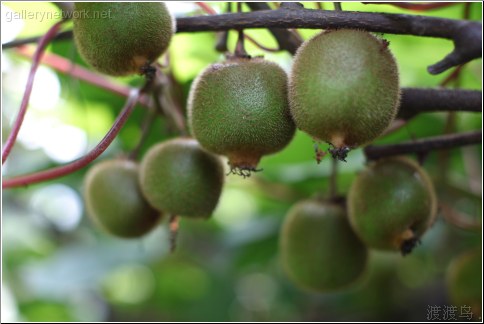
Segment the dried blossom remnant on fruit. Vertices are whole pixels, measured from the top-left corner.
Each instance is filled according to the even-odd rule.
[[[408,254],[410,254],[416,246],[421,244],[421,240],[417,238],[409,238],[411,239],[404,240],[401,245],[400,250],[402,255],[405,256]]]
[[[351,150],[351,148],[347,146],[337,147],[336,147],[331,143],[327,143],[331,146],[330,147],[328,150],[329,153],[331,153],[332,157],[340,161],[347,162],[346,159],[346,158],[348,154]]]
[[[321,163],[323,158],[325,157],[328,152],[326,152],[320,149],[317,143],[314,144],[315,158],[318,164],[320,164]]]
[[[263,171],[263,169],[258,169],[254,167],[250,166],[232,166],[229,161],[230,171],[226,174],[227,176],[231,174],[240,176],[244,178],[244,179],[249,177],[254,173]]]

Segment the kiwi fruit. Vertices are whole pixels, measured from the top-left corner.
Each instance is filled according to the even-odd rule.
[[[134,238],[139,237],[147,233],[157,225],[161,217],[160,212],[152,208],[142,196],[138,181],[139,172],[139,168],[138,164],[132,161],[123,159],[101,161],[90,168],[85,177],[84,194],[87,212],[95,224],[107,232],[113,235],[124,238]]]
[[[314,200],[305,200],[294,205],[286,216],[282,227],[280,239],[280,251],[284,270],[292,281],[305,289],[320,292],[326,292],[341,289],[355,282],[365,272],[367,260],[367,248],[353,232],[349,224],[343,207],[333,203]]]
[[[289,99],[291,112],[297,127],[317,140],[327,142],[334,146],[331,153],[343,161],[349,149],[371,142],[387,128],[397,113],[400,95],[398,69],[394,58],[388,48],[388,42],[378,38],[365,31],[345,29],[324,31],[304,43],[296,53],[289,81]]]
[[[142,159],[140,173],[140,184],[143,194],[151,205],[155,208],[170,214],[195,218],[208,218],[216,207],[222,190],[224,179],[223,165],[218,157],[202,149],[196,140],[188,138],[176,138],[153,146]]]
[[[437,199],[433,185],[427,173],[414,161],[404,157],[395,157],[380,160],[371,164],[357,176],[350,189],[347,199],[350,222],[355,232],[368,246],[376,249],[393,250],[400,250],[403,255],[410,253],[415,246],[420,242],[420,238],[431,225],[435,219],[437,207]]]
[[[470,307],[473,314],[473,318],[479,318],[482,314],[482,250],[476,249],[464,253],[453,260],[447,271],[447,284],[449,296],[452,304],[459,307],[466,306]]]
[[[222,63],[213,64],[204,70],[197,78],[192,85],[189,96],[188,110],[189,124],[193,135],[203,147],[214,153],[227,156],[232,172],[250,176],[250,171],[255,171],[262,156],[279,151],[289,143],[295,133],[295,126],[290,115],[287,97],[287,76],[284,70],[276,64],[260,58],[247,58],[233,57]]]
[[[121,76],[139,73],[143,74],[145,69],[153,62],[167,49],[174,31],[174,21],[164,2],[76,2],[74,6],[73,23],[74,38],[79,52],[85,61],[98,71],[113,76]]]

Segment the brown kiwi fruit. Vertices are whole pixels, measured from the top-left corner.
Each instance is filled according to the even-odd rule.
[[[437,209],[437,197],[432,183],[426,172],[416,162],[405,157],[395,157],[380,160],[371,164],[357,176],[350,189],[347,202],[350,222],[354,230],[369,247],[388,250],[400,250],[403,255],[410,253],[415,246],[419,243],[422,236],[434,221]]]
[[[295,133],[295,127],[290,115],[287,97],[287,74],[276,64],[260,58],[237,58],[233,57],[222,63],[213,64],[204,70],[193,83],[190,92],[188,107],[189,122],[193,135],[203,147],[212,152],[227,156],[231,170],[244,176],[250,175],[250,171],[255,171],[262,156],[280,151],[289,143]]]
[[[333,291],[344,288],[357,281],[365,271],[368,253],[366,247],[354,233],[348,223],[345,210],[342,206],[332,203],[313,200],[307,200],[298,203],[288,212],[282,227],[280,239],[280,252],[285,271],[294,282],[305,289],[321,292]]]
[[[178,138],[154,145],[142,159],[140,174],[140,184],[143,194],[151,205],[155,208],[170,214],[195,218],[209,218],[217,205],[223,185],[224,179],[223,165],[218,157],[202,149],[196,140],[188,138]]]
[[[482,249],[476,249],[465,253],[453,260],[447,271],[447,283],[449,296],[453,305],[460,307],[469,307],[474,319],[479,318],[482,314]]]
[[[129,160],[119,159],[102,161],[90,168],[85,177],[84,194],[87,212],[95,224],[107,232],[116,236],[124,238],[134,238],[142,236],[154,228],[158,223],[161,217],[161,213],[152,208],[143,197],[138,183],[139,167],[135,162]]]
[[[109,75],[120,76],[139,73],[144,74],[150,65],[167,49],[174,31],[174,21],[167,8],[165,3],[161,2],[75,2],[73,17],[74,26],[73,31],[76,44],[79,52],[86,62],[98,71]]]
[[[289,100],[292,114],[297,127],[319,141],[329,142],[334,148],[330,150],[334,157],[344,160],[349,149],[369,143],[380,135],[390,124],[397,113],[400,95],[398,69],[395,60],[388,47],[388,42],[378,38],[365,31],[346,29],[324,31],[304,43],[296,53],[289,81]]]

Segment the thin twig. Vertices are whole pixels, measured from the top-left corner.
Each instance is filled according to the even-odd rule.
[[[222,52],[226,52],[227,50],[228,31],[224,31],[223,34],[220,34],[215,47],[217,51]],[[279,49],[269,48],[261,44],[249,35],[243,33],[243,37],[261,49],[268,52],[277,52],[281,50]],[[211,15],[217,14],[215,10],[204,2],[196,2],[197,5],[208,14]],[[238,12],[241,12],[241,2],[237,3]],[[230,13],[230,2],[226,11]],[[241,41],[239,40],[237,44]],[[240,30],[239,33],[240,35]]]
[[[279,46],[279,50],[285,50],[294,55],[299,47],[303,41],[302,37],[295,31],[290,30],[281,28],[268,28],[269,32],[273,35]],[[260,1],[253,2],[245,2],[252,11],[268,10],[272,10],[268,3]]]
[[[179,228],[179,217],[176,215],[172,215],[170,218],[169,222],[170,238],[170,253],[174,253],[176,249],[177,245],[177,239]]]
[[[217,13],[213,8],[204,2],[195,2],[195,4],[199,6],[203,11],[211,15],[216,15]]]
[[[112,82],[111,80],[97,73],[91,71],[61,56],[51,53],[45,53],[40,62],[42,64],[50,67],[57,71],[88,83],[97,86],[115,94],[125,97],[129,95],[132,89],[126,86]],[[33,52],[30,46],[23,46],[16,49],[16,52],[20,55],[27,58],[33,58]],[[146,107],[150,107],[150,99],[143,93],[139,98],[139,103]]]
[[[411,10],[416,11],[425,11],[443,8],[457,4],[458,3],[446,2],[439,2],[425,3],[421,3],[415,4],[417,3],[399,2],[382,2],[378,1],[380,2],[361,2],[364,4],[391,5],[399,8]]]
[[[475,144],[482,144],[482,130],[476,131],[438,136],[427,138],[419,139],[412,141],[386,145],[375,145],[369,146],[364,149],[364,153],[369,160],[373,160],[385,157],[399,155],[403,155],[411,153],[417,153],[421,154],[436,150],[452,148]]]
[[[72,173],[85,167],[94,160],[106,150],[115,138],[128,119],[135,106],[139,96],[144,90],[133,90],[128,99],[123,109],[118,116],[111,128],[101,141],[87,154],[81,158],[70,163],[61,166],[46,170],[26,175],[19,176],[7,179],[3,179],[2,188],[10,188],[23,186],[58,178]]]
[[[338,185],[337,181],[338,173],[338,162],[340,162],[336,159],[331,159],[332,161],[331,172],[329,182],[329,193],[330,199],[335,199],[338,195]]]
[[[2,165],[4,164],[10,153],[15,143],[26,113],[30,97],[33,87],[34,78],[42,56],[46,47],[54,36],[56,35],[64,21],[60,21],[55,23],[39,41],[39,43],[34,55],[31,68],[28,77],[18,114],[8,137],[3,148],[2,155]]]
[[[6,49],[18,47],[24,45],[34,43],[38,43],[42,36],[36,36],[32,37],[29,37],[15,40],[2,44],[2,49],[4,50]],[[56,36],[52,38],[52,41],[68,40],[72,40],[73,34],[72,30],[68,30],[68,31],[59,32]]]
[[[463,67],[464,67],[464,64],[456,67],[452,72],[452,73],[447,76],[441,83],[440,81],[440,86],[444,87],[448,85],[450,82],[455,81],[459,78],[461,72]]]
[[[469,217],[459,212],[449,205],[442,203],[440,206],[441,213],[444,219],[451,224],[461,229],[473,231],[480,231],[482,227],[482,223],[478,221],[471,221]]]
[[[128,158],[132,160],[136,160],[138,157],[141,149],[143,145],[147,139],[149,135],[155,120],[156,120],[156,112],[154,108],[150,108],[146,114],[142,123],[141,128],[141,135],[136,145],[131,151],[128,156]]]
[[[153,90],[153,95],[155,107],[159,113],[168,118],[168,122],[175,127],[180,136],[185,136],[188,134],[186,120],[181,108],[176,102],[170,93],[170,89],[173,85],[174,79],[166,75],[159,74],[156,80],[155,86]]]

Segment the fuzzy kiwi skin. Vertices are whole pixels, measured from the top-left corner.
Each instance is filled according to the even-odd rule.
[[[433,222],[435,218],[437,209],[437,199],[433,185],[427,173],[414,161],[404,157],[394,157],[375,162],[359,174],[350,188],[347,201],[350,222],[355,232],[369,247],[387,250],[400,250],[404,255],[410,252]]]
[[[154,145],[141,160],[140,185],[144,195],[150,204],[157,209],[175,215],[197,218],[209,218],[217,205],[224,182],[224,171],[220,159],[216,156],[202,149],[196,140],[187,138],[178,138]]]
[[[103,161],[96,164],[88,171],[85,178],[84,193],[86,207],[88,214],[95,224],[107,232],[113,235],[124,238],[135,238],[140,237],[148,232],[156,226],[161,218],[161,214],[150,206],[142,195],[138,184],[139,166],[135,162],[121,159]]]
[[[74,5],[74,37],[79,52],[86,62],[98,71],[109,75],[118,76],[141,73],[140,68],[154,61],[167,49],[174,31],[174,22],[165,4],[160,2],[77,2]],[[92,18],[95,13],[105,13],[109,16],[103,19]]]
[[[295,126],[290,114],[287,98],[287,74],[278,65],[260,58],[245,59],[241,58],[234,58],[221,63],[214,64],[205,69],[197,78],[192,85],[189,96],[188,111],[189,122],[193,135],[203,147],[212,152],[227,156],[232,167],[243,169],[255,168],[263,155],[274,153],[284,148],[291,140],[295,131]]]
[[[352,148],[370,142],[380,135],[389,125],[397,113],[400,98],[398,68],[394,58],[385,42],[367,32],[358,30],[341,29],[339,30],[322,32],[304,43],[296,53],[289,81],[289,98],[291,110],[296,126],[316,139],[331,143],[337,148],[347,147]]]
[[[340,206],[335,204],[313,200],[298,202],[288,213],[283,224],[280,239],[280,251],[283,264],[286,273],[295,283],[305,289],[320,292],[332,291],[344,288],[353,283],[365,272],[368,254],[365,246],[353,232],[348,222],[344,209]]]
[[[482,250],[478,249],[476,250],[468,251],[458,257],[452,262],[447,271],[447,284],[449,296],[452,304],[459,307],[464,306],[469,306],[472,308],[473,318],[478,318],[482,313]]]

